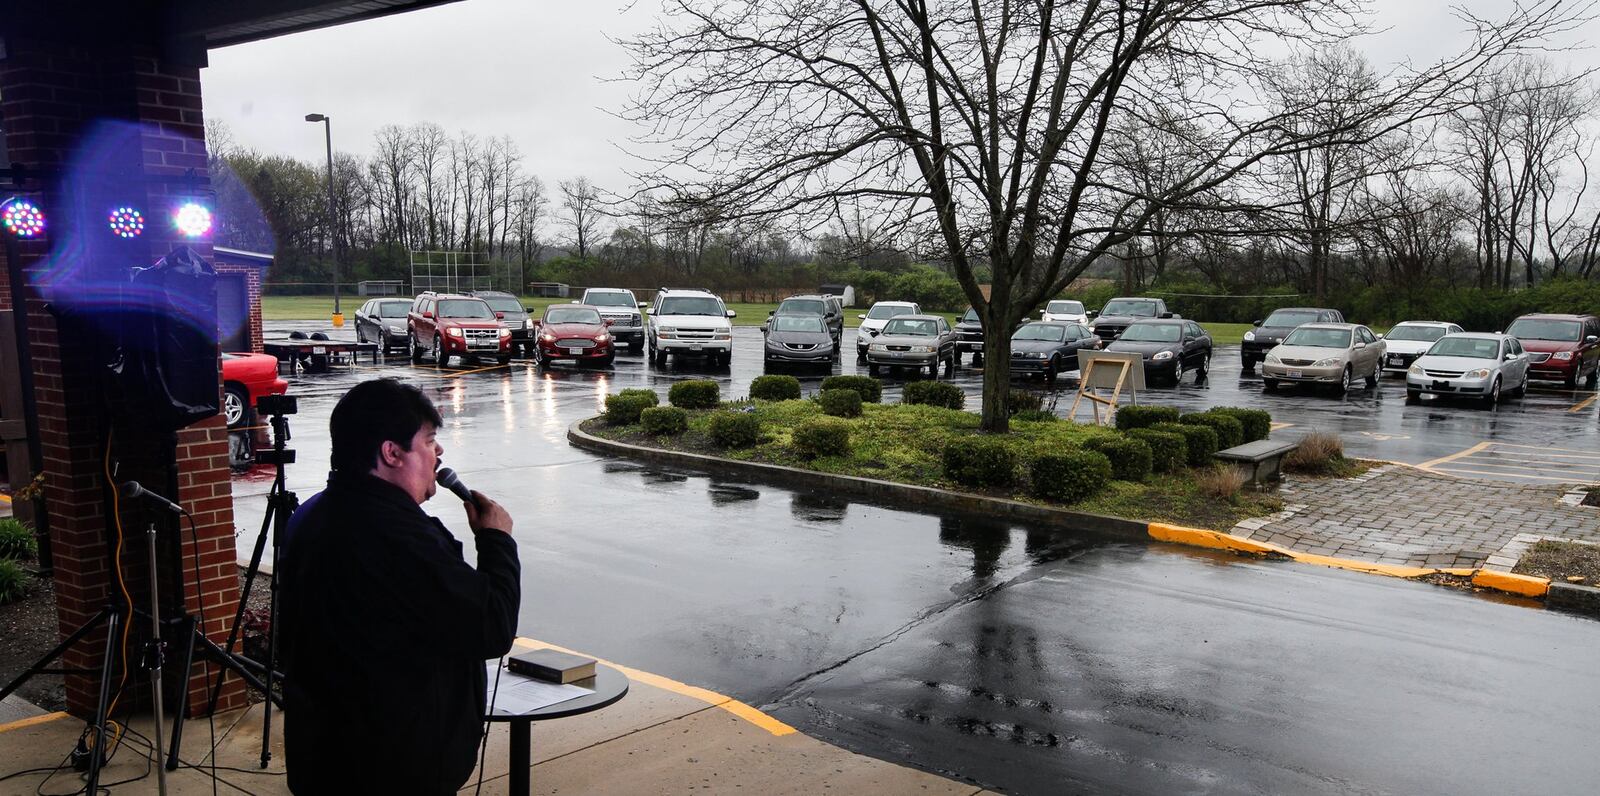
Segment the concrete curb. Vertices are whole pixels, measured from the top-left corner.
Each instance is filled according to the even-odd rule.
[[[1566,583],[1555,582],[1550,584],[1546,603],[1549,608],[1600,618],[1600,588]]]
[[[1130,540],[1142,540],[1148,537],[1148,522],[1138,521],[1035,505],[1016,501],[860,477],[839,475],[763,463],[737,461],[714,456],[640,446],[600,438],[582,431],[579,420],[568,427],[568,442],[576,447],[596,452],[760,480],[790,488],[808,488],[842,493],[923,507],[932,507],[987,517],[1043,524],[1070,531],[1088,532]]]

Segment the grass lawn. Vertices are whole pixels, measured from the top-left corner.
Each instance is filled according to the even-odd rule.
[[[864,404],[862,416],[849,420],[851,450],[847,455],[805,459],[792,446],[793,430],[803,421],[824,414],[814,400],[754,402],[754,413],[762,423],[764,439],[751,449],[722,450],[708,437],[710,411],[691,411],[688,431],[675,437],[658,438],[646,434],[638,424],[611,428],[601,418],[585,422],[584,429],[598,436],[626,442],[854,476],[859,476],[1048,504],[1028,494],[1026,461],[1035,453],[1077,447],[1092,436],[1117,434],[1112,429],[1064,421],[1012,421],[1012,432],[1003,439],[1019,458],[1018,484],[1011,488],[984,491],[958,485],[943,477],[942,452],[947,440],[978,433],[978,414],[929,406]],[[1283,503],[1274,495],[1241,491],[1231,498],[1215,498],[1201,492],[1195,477],[1204,470],[1185,470],[1170,474],[1155,474],[1142,483],[1112,481],[1106,489],[1071,508],[1094,513],[1223,530],[1242,520],[1279,511]]]

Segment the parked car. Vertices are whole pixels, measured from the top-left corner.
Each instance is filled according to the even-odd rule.
[[[646,330],[650,359],[659,366],[665,366],[669,354],[675,357],[702,356],[713,364],[724,366],[730,364],[733,345],[731,320],[737,313],[728,310],[720,298],[704,289],[660,288],[650,306]]]
[[[222,410],[229,429],[245,426],[249,421],[250,414],[260,397],[286,394],[289,383],[278,375],[279,360],[273,355],[240,352],[242,353],[221,353],[221,375],[223,382],[223,395]]]
[[[861,322],[857,332],[856,345],[858,363],[866,362],[868,348],[874,337],[878,335],[889,321],[898,316],[920,314],[920,306],[913,302],[891,301],[880,301],[874,303],[866,314],[859,314],[858,318]]]
[[[416,297],[408,317],[408,345],[413,362],[419,362],[425,357],[431,357],[439,366],[447,366],[451,357],[495,357],[500,364],[508,364],[511,357],[511,331],[502,325],[487,302],[480,298],[456,294],[425,292]]]
[[[1096,316],[1095,312],[1087,310],[1081,301],[1060,299],[1047,302],[1045,308],[1040,311],[1041,319],[1046,322],[1061,322],[1082,324],[1086,325]]]
[[[1281,308],[1268,315],[1266,319],[1254,321],[1255,329],[1245,332],[1241,348],[1242,369],[1245,374],[1253,373],[1257,365],[1263,361],[1268,351],[1281,343],[1295,328],[1308,323],[1344,323],[1344,318],[1339,310],[1324,308]]]
[[[771,365],[785,363],[828,365],[839,355],[837,340],[821,316],[796,314],[790,315],[778,314],[769,319],[764,342],[764,364]]]
[[[357,343],[377,343],[385,354],[392,349],[404,349],[407,344],[407,315],[414,301],[402,298],[379,298],[369,300],[355,313],[354,321]]]
[[[873,339],[867,351],[867,360],[871,375],[877,375],[881,366],[927,368],[930,377],[937,378],[939,365],[944,363],[947,375],[953,374],[956,356],[956,336],[949,322],[942,316],[916,314],[898,316],[889,320],[879,335]]]
[[[971,352],[973,356],[972,363],[974,367],[981,366],[983,359],[984,337],[981,321],[974,307],[969,306],[954,326],[957,337],[957,348],[956,361],[959,366],[963,352]]]
[[[1463,333],[1463,329],[1456,324],[1431,321],[1407,321],[1394,326],[1384,335],[1379,336],[1385,340],[1387,350],[1384,358],[1383,371],[1405,373],[1414,361],[1425,353],[1431,346],[1445,335]]]
[[[645,344],[645,329],[639,303],[631,290],[618,288],[587,288],[577,303],[597,307],[603,318],[612,322],[610,333],[617,343],[626,345],[630,351],[636,353],[642,350]]]
[[[1530,356],[1532,378],[1562,381],[1569,386],[1575,386],[1583,379],[1587,387],[1593,390],[1600,381],[1600,319],[1593,315],[1549,314],[1530,314],[1518,318],[1506,330],[1506,334],[1517,338]]]
[[[523,306],[514,294],[498,291],[469,291],[466,295],[484,299],[495,313],[495,318],[511,331],[512,350],[527,355],[531,353],[533,335],[532,310]]]
[[[1357,377],[1364,378],[1368,389],[1377,386],[1386,349],[1386,344],[1365,326],[1341,323],[1313,323],[1302,325],[1289,332],[1282,343],[1266,353],[1262,368],[1264,388],[1271,392],[1282,382],[1300,382],[1331,385],[1340,393],[1347,391]]]
[[[1091,324],[1091,328],[1106,342],[1113,341],[1134,322],[1149,319],[1170,319],[1180,317],[1168,311],[1164,300],[1155,298],[1133,297],[1118,297],[1108,301]]]
[[[1490,405],[1496,404],[1504,390],[1518,397],[1525,395],[1530,375],[1530,357],[1516,338],[1501,334],[1453,333],[1440,338],[1408,369],[1406,377],[1407,401],[1417,401],[1424,394],[1465,396],[1480,399]]]
[[[536,339],[534,349],[535,367],[543,368],[556,360],[571,360],[579,364],[611,365],[615,355],[614,340],[609,331],[611,322],[603,318],[599,308],[585,305],[559,304],[547,307],[542,318],[535,322]]]
[[[820,295],[794,296],[784,299],[774,311],[769,312],[769,320],[763,324],[763,331],[769,330],[772,317],[784,315],[808,315],[822,318],[836,346],[841,342],[844,324],[844,312],[838,296]]]
[[[1103,342],[1086,326],[1079,323],[1055,322],[1037,322],[1026,324],[1018,328],[1011,337],[1011,373],[1020,375],[1041,374],[1049,381],[1053,382],[1057,374],[1077,369],[1077,351],[1099,349]]]
[[[1162,379],[1178,384],[1185,372],[1194,371],[1197,381],[1204,379],[1208,371],[1213,349],[1213,340],[1205,330],[1193,321],[1178,319],[1151,319],[1137,321],[1129,325],[1105,350],[1113,352],[1138,353],[1143,359],[1147,383]]]

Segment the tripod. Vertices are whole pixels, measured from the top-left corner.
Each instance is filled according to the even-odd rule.
[[[269,766],[272,709],[275,702],[281,709],[282,703],[271,689],[272,681],[283,678],[277,671],[277,611],[279,587],[278,564],[289,518],[300,505],[297,496],[286,488],[286,465],[295,461],[295,453],[285,447],[291,436],[287,415],[297,413],[297,403],[292,396],[263,396],[258,401],[258,409],[269,414],[274,437],[272,450],[257,452],[257,463],[272,463],[276,469],[273,485],[268,495],[267,507],[246,573],[233,623],[223,652],[231,658],[246,662],[262,670],[266,680],[266,686],[251,682],[265,694],[260,768],[265,769]],[[267,543],[270,527],[272,548],[267,649],[267,659],[263,662],[255,662],[234,650]],[[178,762],[177,753],[182,731],[180,716],[167,762],[167,770],[175,770]],[[211,691],[208,713],[213,712],[219,699],[224,673],[219,672]]]

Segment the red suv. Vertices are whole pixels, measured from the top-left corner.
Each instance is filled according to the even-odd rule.
[[[1507,335],[1517,338],[1531,358],[1530,378],[1564,381],[1569,386],[1576,386],[1581,379],[1592,390],[1600,379],[1600,319],[1593,315],[1551,314],[1531,314],[1519,317],[1504,331]]]
[[[416,297],[407,318],[409,351],[413,362],[419,362],[425,357],[432,357],[439,366],[447,366],[452,355],[460,358],[494,356],[501,365],[509,364],[512,352],[511,331],[500,323],[495,312],[484,299],[464,295],[424,292]]]

